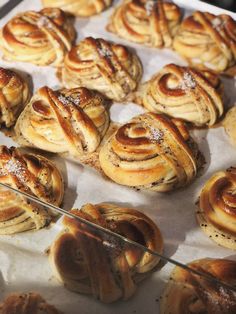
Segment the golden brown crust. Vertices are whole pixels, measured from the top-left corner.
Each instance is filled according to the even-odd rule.
[[[0,124],[4,124],[7,128],[8,127],[12,126],[15,122],[20,113],[29,99],[30,93],[28,84],[25,79],[20,76],[16,72],[6,69],[0,67]]]
[[[38,155],[22,153],[17,149],[13,147],[9,149],[5,146],[0,146],[0,182],[27,193],[36,196],[42,200],[57,206],[61,204],[64,192],[64,188],[62,178],[56,167],[47,159]],[[3,188],[0,189],[0,234],[10,234],[24,231],[32,229],[38,229],[48,225],[51,219],[50,214],[43,208],[30,201],[25,198]]]
[[[0,35],[0,48],[3,52],[4,58],[10,61],[18,61],[27,62],[42,66],[49,65],[57,66],[62,65],[63,60],[67,51],[71,50],[71,45],[75,37],[75,30],[70,20],[62,10],[55,8],[46,8],[38,12],[34,11],[28,11],[20,13],[11,19],[2,29]]]
[[[200,72],[188,67],[184,67],[173,64],[168,64],[156,75],[149,81],[143,84],[137,92],[136,101],[144,106],[148,111],[160,113],[164,113],[172,117],[179,118],[193,123],[199,126],[211,126],[216,123],[219,118],[223,113],[223,102],[220,94],[222,89],[220,81],[215,74],[209,71]]]
[[[152,0],[126,0],[119,6],[115,10],[110,19],[110,22],[107,27],[108,30],[127,40],[159,48],[164,47],[170,47],[172,44],[173,38],[176,33],[180,23],[181,17],[181,12],[178,6],[173,3],[165,2],[159,0],[156,2]]]
[[[236,311],[236,293],[229,289],[208,280],[201,276],[196,275],[176,266],[173,271],[169,282],[161,298],[161,314],[191,314],[189,313],[200,314],[206,313],[213,314],[234,314]],[[236,262],[231,260],[205,258],[189,263],[188,266],[209,276],[212,276],[235,288],[236,282]]]
[[[181,25],[175,37],[173,45],[174,49],[184,57],[192,64],[197,67],[204,68],[208,68],[217,72],[228,72],[229,75],[235,74],[235,70],[233,71],[236,59],[236,23],[230,16],[222,14],[223,15],[216,16],[212,14],[197,11],[191,16],[186,18]]]
[[[64,85],[68,88],[72,88],[82,86],[99,91],[107,97],[118,101],[122,101],[132,91],[136,89],[142,75],[142,65],[136,54],[130,51],[124,46],[116,44],[113,44],[103,39],[95,39],[91,37],[88,37],[72,48],[70,52],[65,56],[64,66],[61,71],[61,78]]]
[[[199,210],[197,212],[197,218],[203,231],[209,235],[214,241],[223,246],[236,250],[236,199],[235,195],[236,189],[236,168],[231,167],[225,171],[217,172],[207,181],[202,190],[200,196]]]
[[[54,91],[48,87],[44,87],[39,89],[37,93],[32,98],[20,116],[15,127],[16,135],[16,139],[18,142],[28,146],[33,146],[48,151],[56,153],[67,153],[75,157],[92,153],[96,150],[100,143],[109,126],[109,116],[106,109],[106,102],[102,96],[95,92],[87,90],[86,88],[77,88],[69,90],[65,90]]]
[[[99,13],[103,11],[111,5],[112,1],[112,0],[81,0],[42,0],[44,7],[54,7],[59,8],[66,12],[68,12],[72,14],[77,16],[86,17],[94,15]]]
[[[48,304],[39,294],[35,293],[16,293],[8,296],[0,306],[0,313],[3,314],[61,314],[63,313],[59,311],[53,306]]]
[[[165,116],[152,113],[146,113],[133,118],[130,122],[125,124],[118,129],[102,147],[99,156],[101,167],[105,174],[114,181],[120,184],[130,186],[164,192],[186,185],[196,176],[199,165],[198,164],[199,153],[197,147],[192,142],[187,130],[181,121],[171,121]]]
[[[109,303],[121,299],[128,299],[133,295],[136,289],[136,283],[143,279],[159,263],[159,258],[130,245],[121,245],[117,238],[114,238],[110,235],[102,234],[94,229],[66,216],[63,221],[65,229],[58,237],[52,245],[50,249],[50,260],[54,271],[58,279],[63,282],[68,289],[81,293],[92,294],[103,302]],[[163,249],[163,242],[161,234],[158,228],[147,216],[136,210],[128,208],[123,208],[109,204],[85,204],[80,211],[72,209],[72,212],[82,218],[122,235],[147,247],[152,250],[161,253]]]

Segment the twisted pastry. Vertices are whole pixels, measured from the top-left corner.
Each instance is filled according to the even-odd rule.
[[[197,212],[197,219],[203,231],[219,244],[226,247],[236,250],[236,168],[231,167],[225,171],[218,172],[209,179],[201,191],[199,209]]]
[[[174,64],[170,64],[165,66],[162,70],[149,81],[144,84],[137,93],[138,97],[136,101],[142,104],[148,111],[157,112],[161,112],[176,118],[180,118],[193,123],[199,126],[209,125],[210,126],[214,124],[223,113],[223,103],[219,92],[221,85],[220,81],[215,74],[208,71],[203,72],[203,75],[199,72],[193,69],[186,67],[182,67]]]
[[[53,306],[48,304],[39,294],[35,293],[16,293],[8,296],[0,306],[0,313],[3,314],[62,314],[62,312],[60,312]]]
[[[236,123],[236,107],[234,106],[228,111],[224,120],[223,121],[223,126],[227,135],[228,135],[231,143],[235,146],[236,146],[236,131],[235,127]]]
[[[178,6],[172,3],[168,2],[149,0],[141,1],[143,0],[126,0],[119,6],[115,10],[107,27],[108,30],[127,40],[159,48],[172,46],[173,38],[175,35],[179,26],[181,18],[181,12]]]
[[[56,205],[60,205],[62,201],[64,190],[64,188],[61,175],[55,166],[47,159],[41,156],[32,154],[23,154],[16,148],[12,147],[9,149],[5,146],[0,146],[0,182],[6,184],[19,190],[36,196],[42,200]],[[49,224],[51,219],[50,214],[43,208],[31,202],[25,198],[5,189],[1,188],[0,191],[0,234],[11,234],[32,229],[39,229]]]
[[[15,122],[19,114],[24,107],[28,100],[30,96],[29,88],[27,82],[21,76],[14,72],[10,70],[6,69],[0,67],[0,124],[4,124],[7,128],[8,127],[12,126]]]
[[[88,37],[72,48],[70,52],[66,55],[63,69],[62,67],[61,77],[63,84],[68,88],[72,88],[82,86],[99,91],[109,98],[118,101],[122,101],[131,91],[135,90],[142,76],[142,68],[141,63],[137,56],[126,48],[125,46],[110,43],[102,39],[95,39],[91,37]]]
[[[112,1],[113,0],[91,0],[87,1],[81,0],[42,0],[44,7],[56,7],[60,8],[65,11],[77,16],[87,17],[90,16],[97,14],[103,11],[111,5]]]
[[[101,148],[99,158],[102,169],[109,178],[118,183],[124,185],[164,192],[187,185],[196,175],[199,166],[200,156],[197,147],[193,143],[184,125],[181,121],[175,121],[176,125],[165,116],[152,113],[145,113],[134,118],[128,123],[119,128]]]
[[[0,47],[4,53],[4,58],[10,61],[16,61],[29,62],[40,66],[50,65],[57,66],[62,65],[63,60],[67,51],[71,50],[71,44],[75,37],[75,30],[69,19],[62,10],[55,8],[46,8],[38,12],[30,11],[20,13],[11,19],[2,29],[0,35]]]
[[[90,227],[74,219],[65,217],[63,221],[65,229],[58,237],[52,245],[50,249],[50,260],[54,271],[58,279],[63,282],[68,289],[81,293],[92,294],[103,302],[109,303],[121,299],[128,299],[133,295],[136,289],[136,284],[150,273],[150,271],[159,263],[159,258],[144,251],[132,245],[122,245],[116,237],[112,237],[105,233],[99,233]],[[161,234],[157,226],[147,216],[136,210],[129,208],[121,208],[117,206],[109,204],[85,204],[80,211],[72,209],[72,212],[78,216],[124,236],[145,246],[152,250],[161,253],[163,249],[163,242]]]
[[[218,16],[208,13],[199,12],[197,11],[191,16],[186,18],[181,25],[174,39],[173,46],[178,53],[187,59],[189,63],[201,68],[208,68],[217,72],[225,72],[230,75],[235,75],[236,47],[236,22],[229,16],[224,14]]]
[[[90,91],[85,88],[79,88],[67,90],[54,91],[47,87],[39,88],[37,93],[32,98],[18,119],[15,130],[17,139],[19,142],[29,146],[33,146],[48,151],[56,153],[68,153],[73,156],[79,156],[94,152],[97,148],[109,125],[109,117],[105,107],[106,103],[104,99],[98,93]]]
[[[236,313],[236,293],[232,290],[208,280],[205,277],[196,275],[186,270],[176,266],[171,275],[171,279],[164,292],[161,301],[161,314],[191,314],[189,313],[201,314],[205,313],[212,314],[232,314]],[[236,262],[231,260],[205,258],[189,263],[188,266],[195,270],[216,278],[229,285],[235,287],[236,283]]]

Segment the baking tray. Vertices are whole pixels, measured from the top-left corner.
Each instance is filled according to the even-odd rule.
[[[196,202],[203,184],[214,172],[235,165],[236,149],[230,145],[222,127],[198,130],[192,131],[192,135],[205,156],[206,162],[203,173],[189,187],[167,194],[143,191],[139,191],[118,185],[102,177],[95,171],[68,160],[63,159],[53,154],[44,154],[56,163],[63,173],[65,181],[65,196],[63,205],[64,209],[79,208],[86,203],[93,203],[108,202],[136,208],[146,214],[156,222],[164,237],[165,255],[183,263],[187,263],[195,259],[207,257],[236,258],[234,252],[218,246],[203,234],[195,219]],[[165,264],[162,268],[140,284],[136,294],[128,301],[124,302],[120,301],[111,305],[104,305],[90,297],[73,293],[67,290],[54,278],[45,253],[52,241],[61,229],[61,219],[49,228],[40,230],[36,232],[27,232],[17,235],[0,237],[0,260],[1,270],[0,299],[9,292],[18,291],[38,291],[49,301],[67,314],[85,313],[135,313],[139,314],[144,313],[156,314],[159,310],[159,300],[161,293],[173,267],[170,263]],[[112,12],[112,8],[99,15],[88,19],[76,19],[76,28],[78,32],[77,42],[87,36],[100,37],[134,48],[142,61],[144,69],[143,81],[148,79],[166,64],[170,62],[185,65],[185,61],[178,56],[175,52],[167,49],[162,50],[144,47],[123,40],[105,30],[108,19]],[[20,70],[31,75],[33,83],[34,91],[45,84],[53,88],[60,88],[59,82],[52,67],[39,67],[23,63],[9,63],[1,60],[1,66]],[[139,113],[144,112],[142,108],[132,103],[124,104],[114,103],[110,111],[112,120],[122,123]],[[206,9],[217,14],[224,12],[221,9],[195,1],[174,1],[185,9],[185,14],[190,14],[192,9],[202,10]],[[8,20],[18,12],[31,9],[38,10],[42,7],[40,1],[31,1],[25,0],[0,21],[0,28]],[[236,100],[235,83],[234,79],[223,78],[227,97],[225,101],[226,107],[232,106]],[[17,144],[1,132],[0,137],[0,143],[9,146]]]

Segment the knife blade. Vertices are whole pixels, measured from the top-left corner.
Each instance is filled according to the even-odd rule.
[[[49,203],[42,200],[34,196],[22,191],[16,189],[12,187],[0,182],[0,186],[9,190],[17,194],[19,194],[40,205],[50,209],[62,215],[75,219],[84,224],[92,228],[101,232],[109,235],[117,239],[126,244],[134,246],[148,253],[156,256],[165,262],[168,262],[183,269],[192,273],[198,276],[203,277],[208,280],[216,284],[236,292],[236,287],[228,284],[218,279],[207,274],[192,268],[180,262],[150,249],[142,245],[110,230],[78,216],[61,208]]]
[[[23,1],[24,0],[9,0],[9,1],[4,4],[4,5],[0,7],[0,19],[7,15],[10,11],[16,7],[19,3]]]

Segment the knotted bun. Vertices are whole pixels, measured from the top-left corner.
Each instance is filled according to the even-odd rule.
[[[148,275],[153,268],[158,264],[159,258],[144,251],[132,245],[129,245],[119,241],[116,237],[98,231],[72,218],[65,217],[63,221],[64,231],[59,235],[50,248],[50,261],[57,278],[64,283],[67,288],[80,293],[91,294],[95,297],[103,302],[110,303],[120,299],[128,299],[133,295],[136,289],[136,284]],[[85,204],[80,211],[72,210],[73,214],[124,236],[145,246],[154,251],[161,253],[163,249],[163,243],[161,234],[158,228],[147,216],[136,210],[128,208],[123,208],[109,204],[97,204],[97,205]]]
[[[124,46],[111,43],[103,39],[96,39],[89,37],[83,40],[77,45],[72,47],[69,53],[65,56],[64,66],[61,70],[61,75],[62,83],[68,88],[72,88],[82,86],[99,91],[107,97],[117,101],[123,101],[130,92],[135,90],[137,87],[142,75],[142,66],[140,61],[136,54],[130,51]]]
[[[176,4],[159,0],[156,2],[152,0],[127,0],[115,9],[113,14],[110,19],[110,22],[107,27],[108,30],[127,40],[159,48],[172,46],[173,38],[180,24],[181,16],[180,8]]]
[[[172,121],[165,116],[152,113],[147,113],[135,117],[129,122],[120,127],[101,148],[99,156],[101,167],[105,174],[114,181],[120,184],[130,186],[164,192],[189,184],[196,175],[199,167],[200,154],[196,146],[191,139],[185,126],[181,121]]]
[[[5,146],[0,146],[0,182],[26,193],[36,196],[40,199],[47,202],[58,206],[61,204],[64,192],[64,188],[61,175],[55,165],[47,159],[39,155],[22,153],[19,149],[12,147],[9,149]],[[0,192],[0,234],[11,234],[29,230],[32,229],[39,229],[49,224],[51,220],[51,214],[47,210],[25,198],[1,187]]]
[[[10,61],[18,61],[27,62],[42,66],[50,65],[57,66],[62,65],[63,60],[67,51],[71,50],[71,45],[75,37],[75,30],[68,16],[61,10],[57,8],[46,8],[38,12],[34,11],[27,11],[18,14],[3,26],[0,35],[0,48],[3,52],[4,58]]]
[[[197,219],[203,231],[215,241],[219,244],[226,247],[236,250],[236,194],[235,196],[236,188],[236,168],[232,167],[224,171],[217,172],[206,182],[201,192],[200,197],[199,209],[197,211]]]

